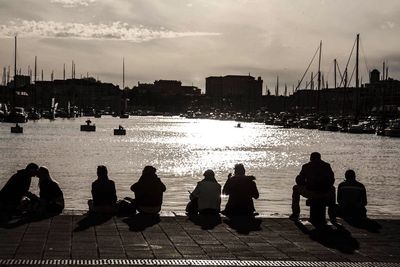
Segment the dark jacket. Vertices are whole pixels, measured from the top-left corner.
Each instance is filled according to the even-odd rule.
[[[50,205],[57,205],[61,207],[59,208],[64,208],[64,204],[63,193],[57,183],[53,181],[49,181],[48,180],[40,182],[39,186],[40,190],[40,199],[46,201],[44,202]]]
[[[312,191],[319,192],[327,192],[331,189],[334,184],[335,179],[334,174],[331,168],[330,164],[327,163],[321,160],[318,160],[307,163],[303,165],[300,174],[296,178],[296,183],[300,185],[305,185],[307,189]]]
[[[117,199],[116,190],[114,181],[113,181],[109,179],[96,179],[92,184],[92,193],[93,205],[96,206],[112,205],[116,203]]]
[[[0,192],[0,201],[9,205],[13,205],[17,206],[20,202],[23,197],[27,195],[31,184],[31,180],[30,171],[23,169],[25,170],[20,170],[9,179]]]
[[[253,198],[257,199],[259,197],[259,193],[256,185],[254,176],[233,176],[227,180],[223,188],[223,194],[230,195],[224,211],[227,214],[252,214],[255,210],[253,200]]]
[[[367,199],[366,190],[363,184],[357,181],[345,181],[341,183],[340,183],[338,187],[338,193],[337,198],[339,206],[346,209],[359,208],[365,207],[367,204]]]
[[[135,193],[135,201],[138,206],[153,207],[161,206],[163,201],[163,194],[166,190],[165,186],[159,178],[155,175],[142,175],[139,180],[139,181],[132,185],[130,189]]]

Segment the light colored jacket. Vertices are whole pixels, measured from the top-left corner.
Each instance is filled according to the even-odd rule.
[[[220,211],[221,199],[221,185],[215,182],[208,181],[204,180],[198,182],[196,187],[192,193],[192,197],[197,198],[198,198],[198,207],[199,211],[206,209],[213,209],[219,211]]]

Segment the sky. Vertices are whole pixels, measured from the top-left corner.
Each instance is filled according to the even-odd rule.
[[[274,91],[278,75],[282,94],[285,82],[290,90],[300,80],[321,41],[322,45],[321,70],[329,84],[333,86],[333,59],[337,59],[340,68],[343,72],[358,32],[360,36],[360,75],[363,83],[368,81],[368,71],[377,68],[381,71],[383,61],[387,62],[390,77],[400,80],[400,1],[394,0],[221,0],[0,0],[0,67],[13,66],[14,48],[14,35],[18,36],[18,66],[25,75],[34,65],[34,56],[38,57],[38,73],[43,69],[45,80],[49,80],[53,70],[55,79],[62,79],[63,64],[67,64],[67,78],[71,76],[71,61],[76,63],[76,76],[87,75],[122,86],[122,62],[125,57],[125,86],[131,87],[139,83],[149,83],[161,79],[181,80],[184,85],[195,85],[205,90],[205,77],[231,74],[261,76],[264,81],[263,87]],[[309,69],[315,73],[318,67],[316,59]],[[355,58],[350,58],[349,71],[353,69]],[[310,80],[310,73],[303,80]]]

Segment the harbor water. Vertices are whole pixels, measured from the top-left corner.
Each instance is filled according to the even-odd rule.
[[[257,212],[270,216],[287,216],[290,212],[291,190],[302,164],[308,162],[310,153],[319,150],[323,159],[330,163],[335,173],[336,186],[343,180],[344,172],[350,168],[355,170],[357,177],[367,187],[368,201],[368,214],[374,217],[385,216],[400,217],[400,164],[400,139],[369,135],[364,135],[301,129],[285,129],[258,123],[241,123],[242,128],[237,128],[234,121],[204,120],[162,116],[158,117],[132,117],[125,119],[106,117],[91,120],[96,126],[96,132],[80,132],[80,125],[85,123],[86,118],[31,121],[23,125],[24,134],[10,134],[11,123],[0,123],[0,186],[2,187],[14,172],[25,167],[30,161],[48,167],[53,178],[57,180],[63,190],[67,209],[87,210],[87,200],[91,197],[90,186],[96,175],[97,165],[106,165],[111,179],[116,183],[118,197],[133,196],[129,188],[139,177],[144,166],[149,165],[156,167],[159,176],[167,186],[167,191],[164,195],[163,211],[184,211],[188,198],[188,194],[202,177],[202,173],[207,169],[215,170],[217,180],[223,185],[235,163],[244,163],[247,174],[255,176],[261,197],[255,201]],[[113,136],[113,130],[121,124],[126,130],[126,136]],[[32,191],[37,192],[37,178],[32,179]],[[223,204],[227,201],[223,197]]]

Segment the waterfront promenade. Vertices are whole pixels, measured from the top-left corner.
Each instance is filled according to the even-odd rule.
[[[0,266],[49,266],[108,265],[135,266],[148,265],[163,266],[167,265],[174,266],[208,266],[212,265],[239,266],[251,265],[256,266],[400,266],[400,220],[390,219],[380,219],[376,220],[382,227],[377,233],[351,226],[340,220],[341,228],[330,225],[324,231],[317,231],[310,224],[298,225],[286,218],[260,218],[259,220],[235,223],[224,217],[219,220],[191,220],[183,214],[178,214],[171,212],[162,213],[159,220],[137,217],[128,218],[112,217],[99,220],[88,220],[86,216],[74,211],[43,220],[0,228]]]

